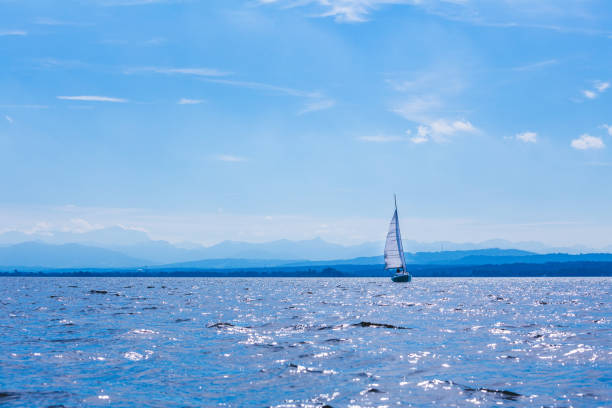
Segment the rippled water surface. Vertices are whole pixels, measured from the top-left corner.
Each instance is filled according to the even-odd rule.
[[[0,278],[0,406],[228,406],[331,407],[438,406],[612,406],[612,279],[416,279],[410,284],[395,284],[387,279],[288,279],[130,278]]]

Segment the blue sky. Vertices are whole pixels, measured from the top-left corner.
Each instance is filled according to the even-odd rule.
[[[321,238],[342,243],[383,240],[392,209],[392,194],[397,192],[403,233],[406,239],[472,241],[499,238],[597,246],[612,245],[612,80],[612,4],[606,1],[446,0],[222,0],[88,0],[55,2],[0,0],[0,231],[84,230],[114,225],[147,230],[153,238],[211,243],[227,239],[250,241]]]

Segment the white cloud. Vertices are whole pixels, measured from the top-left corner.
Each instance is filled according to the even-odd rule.
[[[80,101],[102,102],[123,103],[127,102],[127,100],[122,98],[118,98],[102,96],[86,95],[80,96],[57,96],[57,99],[63,100]]]
[[[374,136],[362,136],[357,139],[364,142],[383,143],[396,142],[404,140],[402,137],[398,136],[376,135],[372,135]]]
[[[217,155],[215,158],[220,161],[229,162],[242,162],[246,161],[246,159],[242,157],[232,155],[222,154],[221,155]]]
[[[335,101],[330,99],[321,99],[307,104],[298,114],[302,115],[308,113],[322,110],[329,109],[335,106]]]
[[[204,102],[203,100],[195,99],[181,98],[178,102],[178,104],[183,105],[187,105],[200,104]]]
[[[525,143],[536,143],[537,141],[537,133],[533,132],[524,132],[516,135],[516,139],[521,141]]]
[[[600,149],[605,147],[605,146],[601,138],[592,136],[587,134],[583,134],[578,138],[571,141],[571,146],[576,149],[580,150],[595,149]]]
[[[418,135],[411,138],[410,139],[411,142],[415,144],[420,144],[425,143],[429,141],[428,137],[424,136],[418,136]]]
[[[597,81],[595,83],[595,89],[599,92],[601,93],[608,89],[610,87],[610,83],[609,82]]]
[[[420,125],[418,128],[419,143],[422,143],[421,138],[427,138],[437,143],[447,142],[449,138],[458,133],[474,133],[477,129],[468,121],[459,120],[451,121],[444,119],[437,119],[426,124]]]
[[[158,67],[142,67],[138,68],[130,68],[125,71],[126,74],[131,74],[139,72],[150,72],[169,75],[187,75],[207,77],[218,77],[230,75],[232,73],[210,68],[180,68]]]
[[[606,91],[610,86],[610,82],[607,82],[598,80],[593,82],[593,88],[588,90],[583,90],[582,93],[585,97],[589,99],[593,99],[597,98],[600,94]]]
[[[27,31],[21,30],[3,30],[5,31],[0,30],[0,36],[25,36],[27,35]]]
[[[607,124],[603,124],[605,125],[601,125],[606,129],[607,129],[608,134],[611,136],[612,136],[612,126]]]
[[[15,121],[8,115],[5,115],[5,119],[11,124]]]

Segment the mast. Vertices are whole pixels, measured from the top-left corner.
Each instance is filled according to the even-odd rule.
[[[400,229],[399,224],[399,218],[397,210],[397,205],[396,194],[394,194],[395,213],[396,219],[396,236],[397,246],[399,254],[400,260],[401,258],[402,270],[405,274],[406,272],[405,260],[404,255],[403,246]]]

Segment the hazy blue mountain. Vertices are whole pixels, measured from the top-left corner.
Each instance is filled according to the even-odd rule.
[[[151,268],[152,269],[220,269],[243,268],[256,268],[279,267],[292,264],[296,261],[287,260],[269,259],[271,260],[261,259],[219,258],[221,259],[208,259],[196,261],[175,263],[167,265],[163,265]]]
[[[561,253],[551,254],[537,254],[526,251],[491,248],[482,250],[464,251],[454,251],[405,253],[408,268],[412,265],[498,265],[519,263],[532,264],[540,264],[554,262],[612,262],[612,254],[604,253],[580,254],[565,254]],[[384,261],[382,256],[326,261],[295,261],[286,266],[311,266],[334,265],[383,265]]]
[[[234,241],[226,241],[207,247],[195,243],[183,242],[176,244],[158,240],[151,240],[146,232],[116,226],[79,233],[59,231],[29,234],[17,231],[10,231],[0,234],[0,247],[18,243],[34,241],[47,244],[60,244],[73,243],[110,250],[132,259],[136,259],[147,265],[161,265],[208,260],[225,260],[221,263],[229,264],[229,259],[234,259],[239,268],[253,264],[254,260],[262,260],[267,265],[285,262],[350,262],[356,265],[382,264],[383,241],[347,246],[327,242],[319,238],[309,240],[291,241],[286,239],[262,243],[250,243]],[[513,242],[498,239],[475,243],[466,243],[440,242],[422,243],[409,240],[404,241],[407,262],[411,264],[419,264],[475,262],[480,263],[492,261],[483,257],[492,256],[495,262],[503,262],[502,257],[511,257],[560,252],[572,254],[587,252],[606,252],[612,250],[612,246],[600,251],[594,251],[586,247],[552,248],[537,242]],[[461,260],[469,256],[477,257]]]
[[[106,267],[131,267],[143,265],[148,262],[127,256],[119,252],[106,249],[78,244],[69,244],[55,245],[36,242],[27,242],[9,246],[0,247],[0,266],[7,267],[18,267],[71,268],[87,267],[91,268]]]
[[[535,241],[528,241],[516,242],[500,239],[493,239],[475,243],[459,243],[447,241],[440,241],[425,243],[412,240],[403,240],[404,251],[413,253],[420,252],[463,251],[493,248],[506,249],[517,249],[541,254],[552,253],[565,253],[576,254],[590,252],[612,252],[612,245],[604,248],[592,248],[585,246],[577,245],[564,247],[552,246]]]
[[[146,232],[130,229],[123,228],[119,226],[110,227],[83,232],[49,231],[28,234],[18,231],[10,231],[0,234],[0,244],[15,244],[25,242],[42,242],[50,244],[56,244],[77,243],[98,246],[115,245],[130,245],[150,241],[150,239]]]
[[[205,252],[208,259],[219,258],[238,258],[261,259],[293,259],[316,260],[328,260],[342,258],[349,258],[366,255],[374,255],[382,252],[382,245],[375,243],[368,243],[352,246],[345,246],[327,242],[318,237],[312,240],[292,241],[284,239],[265,243],[250,243],[231,241],[225,241],[207,248]]]

